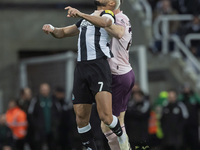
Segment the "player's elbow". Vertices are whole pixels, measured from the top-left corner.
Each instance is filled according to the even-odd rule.
[[[65,33],[63,28],[59,28],[61,29],[58,29],[52,33],[53,36],[58,39],[61,39],[65,37]]]
[[[102,26],[103,28],[108,27],[112,25],[112,21],[109,19],[107,19],[103,22]]]
[[[116,34],[113,34],[114,37],[118,39],[121,39],[124,35],[124,33],[119,31],[117,32],[114,33]]]

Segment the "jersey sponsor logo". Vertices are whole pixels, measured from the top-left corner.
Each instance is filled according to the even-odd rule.
[[[80,26],[82,27],[93,26],[93,24],[86,20],[84,20],[82,21]]]

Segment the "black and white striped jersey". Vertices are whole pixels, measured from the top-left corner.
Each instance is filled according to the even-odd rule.
[[[88,21],[84,19],[82,19],[76,23],[77,28],[80,30],[78,41],[78,56],[77,61],[84,61],[93,60],[106,56],[109,58],[110,58],[113,56],[111,52],[109,47],[111,39],[110,38],[110,37],[104,28],[97,27],[92,24]],[[101,14],[101,16],[105,15],[106,16],[110,15],[114,19],[115,19],[114,15],[112,11],[106,10],[108,11],[103,11]]]

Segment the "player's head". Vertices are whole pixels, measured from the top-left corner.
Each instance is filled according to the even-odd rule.
[[[115,10],[119,8],[120,4],[120,0],[94,0],[95,5],[98,7],[102,7],[104,9]]]

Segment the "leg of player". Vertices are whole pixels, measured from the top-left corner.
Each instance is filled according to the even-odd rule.
[[[114,134],[112,130],[109,130],[111,129],[102,122],[101,123],[101,127],[102,131],[107,139],[108,140],[108,144],[111,150],[120,150],[120,148],[118,140],[116,134]]]
[[[112,111],[115,116],[118,116],[119,120],[124,132],[125,138],[126,139],[117,137],[113,134],[112,135],[112,131],[108,130],[105,125],[102,125],[102,130],[103,132],[106,136],[108,140],[110,146],[112,150],[116,150],[117,148],[123,150],[129,150],[131,149],[128,137],[125,131],[125,127],[123,129],[124,124],[124,118],[125,112],[127,108],[128,101],[131,94],[131,91],[134,84],[134,73],[135,72],[131,71],[130,72],[123,75],[112,75]],[[118,142],[120,143],[116,144],[114,144]]]
[[[125,111],[123,112],[121,112],[119,117],[118,117],[123,131],[126,135],[126,140],[124,144],[120,145],[120,147],[125,147],[127,148],[125,149],[131,150],[131,146],[130,145],[128,136],[126,132],[125,123],[124,124]],[[122,150],[123,148],[120,149]]]
[[[102,121],[101,125],[102,131],[107,139],[108,141],[109,146],[111,149],[112,150],[123,150],[121,149],[126,150],[124,149],[129,150],[131,150],[130,145],[128,140],[128,136],[126,135],[127,137],[127,138],[124,144],[123,143],[123,148],[120,148],[119,142],[117,137],[116,134],[113,133],[112,130],[110,130]],[[126,134],[126,129],[125,130],[124,120],[125,112],[121,112],[119,118],[118,116],[122,129],[124,134]]]
[[[121,144],[125,144],[127,138],[126,134],[123,134],[122,127],[121,129],[120,123],[117,117],[113,115],[112,114],[112,97],[111,93],[104,91],[100,92],[98,92],[95,97],[97,105],[97,110],[100,118],[102,122],[108,126],[112,132],[114,132],[118,138],[118,140],[120,143]],[[122,150],[129,150],[124,147]]]
[[[76,113],[76,120],[78,128],[78,133],[80,134],[83,146],[87,148],[86,149],[97,150],[96,144],[95,144],[93,132],[92,133],[91,127],[89,122],[91,113],[92,105],[90,104],[76,104],[72,107],[74,107],[75,115]]]

